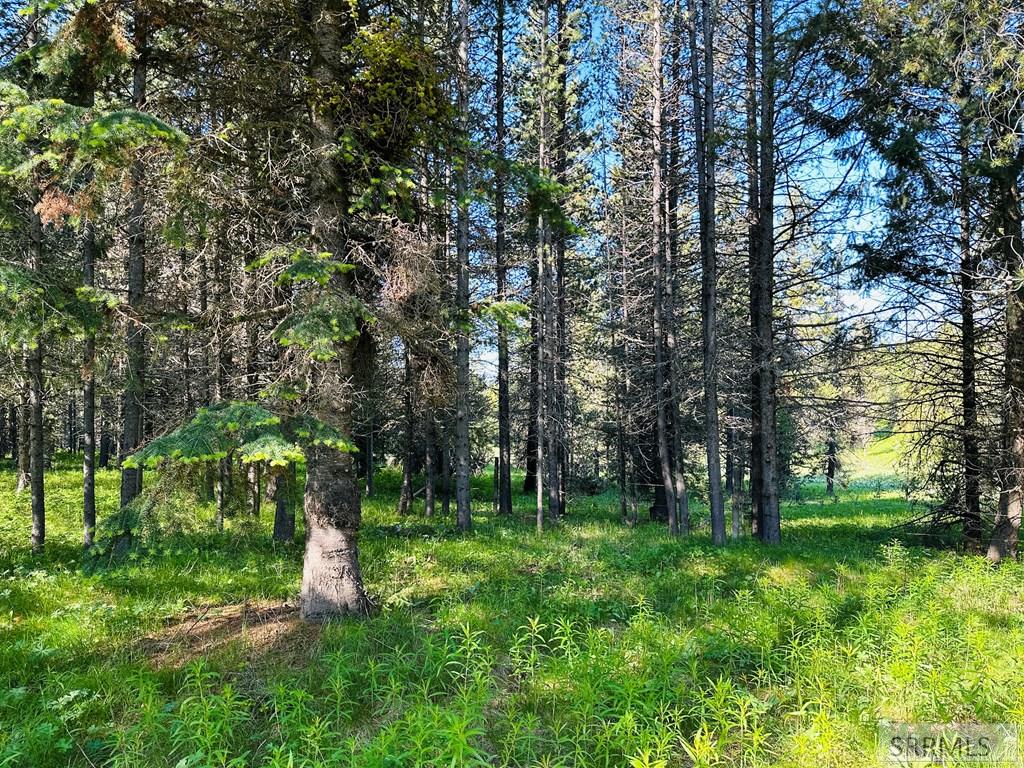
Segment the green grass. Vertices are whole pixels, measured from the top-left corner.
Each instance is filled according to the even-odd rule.
[[[0,766],[564,766],[874,766],[876,720],[1013,722],[1024,726],[1024,569],[1014,563],[994,572],[979,557],[940,552],[894,541],[889,529],[908,509],[898,491],[853,486],[835,500],[813,485],[784,507],[784,545],[770,550],[748,540],[713,549],[705,527],[688,539],[674,540],[659,526],[622,527],[614,495],[572,499],[570,520],[540,538],[533,532],[527,497],[518,497],[515,519],[491,517],[489,478],[479,478],[474,534],[462,537],[447,521],[396,518],[393,477],[365,507],[362,558],[365,577],[382,610],[375,618],[310,629],[285,611],[267,625],[260,615],[297,595],[302,546],[274,546],[269,539],[269,508],[260,521],[235,517],[224,534],[214,533],[210,508],[180,501],[186,522],[149,539],[146,547],[124,561],[82,562],[78,516],[79,471],[67,459],[48,478],[50,525],[45,556],[30,555],[28,498],[15,496],[8,466],[0,478]],[[101,474],[101,515],[112,512],[118,476]],[[256,607],[243,621],[236,606],[247,601]]]

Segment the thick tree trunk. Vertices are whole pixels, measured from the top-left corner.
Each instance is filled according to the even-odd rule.
[[[347,614],[367,615],[372,606],[363,586],[358,557],[358,532],[361,521],[361,502],[353,455],[323,446],[311,446],[306,449],[307,467],[304,506],[306,538],[300,601],[301,616],[308,621],[322,621]],[[348,255],[344,227],[348,209],[346,186],[331,151],[338,134],[330,104],[314,103],[311,118],[320,160],[313,175],[311,193],[315,206],[312,224],[313,235],[324,250],[344,259]],[[358,339],[337,343],[335,360],[314,365],[308,403],[313,415],[345,435],[353,435],[354,395],[352,385]],[[336,69],[345,59],[343,48],[354,31],[350,5],[342,0],[321,0],[310,7],[314,45],[310,74],[319,91],[336,89],[341,78]],[[351,274],[337,275],[327,288],[348,296],[354,288]]]
[[[300,601],[302,617],[308,621],[321,621],[347,614],[368,615],[373,607],[364,590],[358,557],[358,532],[361,521],[360,495],[351,455],[328,448],[314,446],[307,450],[307,474],[304,509],[306,537]]]
[[[470,340],[467,326],[469,322],[469,212],[467,196],[468,190],[468,168],[465,156],[456,174],[457,218],[457,259],[456,306],[458,321],[456,332],[456,411],[455,426],[456,482],[456,514],[458,527],[463,531],[469,531],[472,526],[470,490],[471,471],[470,440]],[[469,0],[459,0],[458,11],[459,36],[458,49],[458,113],[462,130],[468,130],[469,106]]]
[[[146,189],[145,168],[142,160],[135,160],[131,170],[131,209],[128,224],[128,259],[127,263],[128,301],[130,316],[127,337],[127,369],[124,394],[122,459],[136,451],[141,444],[143,436],[143,413],[145,389],[146,346],[144,316],[144,301],[146,289]],[[133,104],[139,110],[145,109],[147,98],[148,56],[148,23],[142,11],[137,11],[135,17],[134,44],[137,56],[133,73]],[[126,507],[142,490],[143,468],[123,468],[121,472],[120,505]]]

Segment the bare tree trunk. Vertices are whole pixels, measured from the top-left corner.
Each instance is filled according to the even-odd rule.
[[[775,56],[773,0],[760,0],[761,26],[761,87],[759,225],[759,258],[757,279],[759,294],[756,335],[758,343],[759,405],[762,484],[760,538],[767,543],[780,543],[781,529],[777,468],[776,383],[774,360],[774,329],[773,325],[775,232],[774,227],[775,160],[774,128],[775,112]]]
[[[127,370],[124,393],[122,459],[136,451],[141,444],[143,436],[143,414],[145,387],[146,348],[144,310],[144,300],[146,289],[146,209],[145,168],[142,160],[135,160],[131,170],[131,210],[128,225],[128,257],[127,270],[130,323],[127,335]],[[135,15],[134,45],[136,54],[133,76],[133,103],[136,109],[144,110],[147,100],[148,55],[148,21],[141,9],[137,7]],[[122,467],[120,501],[122,507],[126,506],[142,491],[143,473],[142,467],[132,468]]]
[[[651,125],[652,144],[651,163],[652,172],[651,215],[652,228],[651,253],[654,275],[653,327],[655,358],[654,382],[657,411],[656,427],[659,461],[670,533],[677,536],[680,532],[675,497],[675,480],[672,469],[670,442],[665,381],[664,324],[665,307],[664,286],[664,240],[662,168],[663,160],[662,130],[663,88],[662,63],[662,44],[663,32],[660,0],[652,2],[652,19],[651,84],[652,88]]]
[[[424,516],[431,519],[435,513],[436,468],[435,443],[434,437],[435,427],[433,411],[428,411],[425,419],[424,436],[425,451],[424,456],[425,478],[424,505]]]
[[[442,465],[442,517],[447,520],[450,516],[451,494],[451,479],[452,479],[450,446],[446,438],[442,443],[441,449]]]
[[[41,553],[45,545],[46,524],[44,484],[45,439],[44,428],[44,354],[45,342],[40,334],[33,346],[26,350],[25,359],[28,390],[29,443],[28,470],[31,499],[32,520],[31,543],[33,553]],[[29,268],[38,273],[42,273],[44,266],[44,250],[42,224],[38,213],[32,211],[30,225],[31,250]]]
[[[523,486],[523,494],[536,492],[538,473],[537,457],[538,426],[538,413],[541,407],[539,399],[540,393],[540,369],[541,361],[540,346],[541,330],[538,324],[538,298],[540,290],[536,262],[530,268],[531,296],[535,307],[531,314],[531,323],[529,349],[530,376],[529,383],[529,402],[527,424],[527,432],[525,440],[525,472]]]
[[[506,193],[504,164],[506,147],[505,104],[505,70],[504,59],[505,37],[505,0],[496,0],[495,95],[496,142],[498,161],[494,182],[495,186],[495,239],[496,287],[498,301],[503,302],[507,300],[507,267],[505,259],[506,233]],[[508,515],[512,510],[511,467],[511,418],[509,384],[508,332],[503,324],[499,324],[497,331],[498,373],[498,393],[499,463],[498,472],[499,514]]]
[[[281,471],[277,478],[274,497],[275,501],[275,513],[273,533],[273,540],[281,542],[289,542],[294,539],[295,531],[295,501],[296,469],[294,464],[290,464],[287,468]]]
[[[83,540],[85,548],[90,548],[94,542],[96,523],[95,465],[96,449],[96,428],[95,371],[96,338],[93,332],[87,331],[84,344],[82,387],[83,400]],[[95,259],[96,253],[95,232],[93,223],[87,220],[84,225],[82,245],[83,263],[83,284],[87,287],[93,287],[95,283]]]
[[[712,145],[715,128],[713,24],[713,10],[710,0],[702,0],[700,10],[703,51],[703,74],[699,63],[697,33],[697,12],[694,0],[690,0],[690,54],[695,138],[702,265],[702,318],[705,419],[705,439],[709,484],[709,501],[713,542],[721,546],[725,541],[725,518],[721,482],[720,441],[718,407],[717,320],[716,186],[715,149]]]
[[[960,248],[961,254],[960,277],[961,349],[961,388],[963,415],[962,433],[965,514],[963,530],[965,539],[973,548],[981,546],[982,528],[981,501],[981,459],[980,454],[976,382],[976,342],[974,296],[978,259],[972,244],[969,169],[969,140],[965,127],[961,143],[960,174]]]
[[[668,169],[668,186],[666,220],[669,232],[665,274],[666,300],[666,315],[665,320],[669,370],[670,408],[672,427],[672,467],[679,528],[682,534],[688,534],[690,530],[688,495],[685,478],[685,466],[681,407],[682,399],[681,377],[677,333],[677,294],[676,277],[679,260],[679,172],[682,120],[678,99],[673,97],[670,101],[670,143]],[[671,76],[673,85],[677,87],[681,80],[680,42],[676,34],[671,38]],[[675,9],[675,21],[678,25],[679,7],[678,0]]]
[[[554,355],[552,370],[553,375],[554,411],[552,422],[556,472],[554,497],[558,502],[551,513],[556,519],[564,516],[566,505],[566,483],[570,465],[567,429],[567,388],[568,340],[566,316],[566,268],[567,232],[560,228],[555,241],[554,268],[551,282],[554,290],[552,348]],[[566,0],[556,0],[556,26],[558,65],[557,71],[558,93],[556,108],[557,131],[554,161],[556,178],[563,184],[567,183],[569,140],[568,112],[569,90],[569,53],[570,39]]]
[[[762,479],[762,443],[761,438],[759,348],[758,319],[760,315],[761,292],[758,277],[758,266],[760,255],[760,169],[758,127],[757,60],[757,0],[748,0],[746,10],[745,85],[747,193],[747,232],[749,287],[749,309],[751,328],[750,353],[750,456],[749,509],[751,534],[759,537],[762,517],[763,484]]]
[[[535,383],[536,410],[534,427],[536,476],[535,480],[536,524],[537,534],[542,533],[544,524],[544,483],[542,477],[546,449],[548,408],[547,393],[551,385],[548,368],[549,350],[548,316],[549,312],[548,297],[547,250],[549,246],[545,217],[542,213],[538,218],[537,229],[534,306],[535,343],[537,351]],[[538,96],[538,168],[543,174],[548,168],[548,142],[547,87],[541,87]],[[541,14],[541,37],[537,70],[546,74],[549,19],[549,3],[543,0]]]
[[[1001,490],[1000,508],[987,553],[988,560],[994,563],[1017,558],[1024,503],[1024,285],[1019,278],[1024,262],[1024,239],[1021,195],[1017,177],[1019,170],[1015,168],[997,181],[998,196],[996,202],[1002,221],[1001,247],[1009,282],[1006,303],[1006,345],[1004,371],[1006,390],[1004,434],[1004,452],[999,475]]]
[[[365,478],[365,494],[367,498],[372,498],[374,494],[375,458],[374,435],[374,427],[372,418],[366,439]]]
[[[402,516],[408,515],[411,510],[413,493],[412,484],[413,480],[414,444],[413,407],[412,396],[414,384],[413,377],[413,368],[409,351],[406,349],[405,354],[403,399],[404,403],[404,440],[402,470],[402,482],[397,513]]]
[[[31,450],[29,400],[29,383],[27,377],[22,386],[21,401],[18,408],[16,449],[17,455],[17,474],[16,493],[21,495],[30,483],[30,474],[29,470]]]
[[[470,463],[470,353],[470,340],[467,325],[469,321],[469,213],[467,197],[468,191],[468,169],[465,156],[456,174],[457,218],[457,270],[456,307],[458,318],[456,333],[456,362],[457,370],[456,393],[455,445],[456,463],[456,509],[457,523],[461,531],[469,531],[472,526],[470,491],[471,468]],[[459,36],[458,49],[458,111],[461,128],[468,131],[469,95],[469,0],[459,0],[458,11]]]
[[[838,465],[837,448],[837,444],[835,436],[830,434],[827,445],[826,468],[826,490],[828,495],[833,496],[835,492],[834,485]]]

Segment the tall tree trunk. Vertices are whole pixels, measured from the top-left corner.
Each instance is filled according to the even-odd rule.
[[[41,333],[34,345],[26,350],[25,359],[28,386],[29,448],[28,472],[31,495],[32,522],[31,543],[33,552],[40,553],[44,550],[46,528],[44,482],[45,439],[44,428],[44,340]],[[29,265],[32,270],[41,274],[44,268],[44,250],[42,224],[38,213],[32,211],[30,225],[31,252]]]
[[[457,370],[456,393],[455,445],[456,463],[456,512],[458,528],[463,531],[471,530],[472,523],[470,489],[471,472],[470,461],[470,340],[467,325],[470,321],[469,312],[469,210],[467,197],[468,191],[468,158],[464,157],[456,175],[457,217],[457,263],[456,300],[458,323],[456,331],[456,364]],[[459,40],[458,45],[458,113],[462,132],[469,132],[469,0],[459,0],[458,9]]]
[[[717,267],[715,201],[715,149],[711,146],[714,130],[714,79],[713,24],[711,4],[708,0],[702,0],[700,8],[701,32],[700,36],[703,49],[703,73],[701,69],[697,28],[698,11],[694,0],[689,0],[689,19],[691,83],[693,106],[702,279],[701,304],[703,348],[702,352],[705,411],[705,444],[708,472],[709,502],[713,542],[718,545],[725,544],[724,504],[721,487],[717,384]]]
[[[965,126],[961,143],[959,203],[960,207],[959,235],[961,256],[960,273],[961,357],[961,388],[963,416],[962,437],[965,515],[963,530],[965,539],[972,547],[980,547],[982,538],[980,437],[978,422],[976,379],[976,339],[974,297],[978,260],[972,242],[970,201],[969,142]]]
[[[308,621],[321,621],[347,614],[367,615],[373,606],[364,589],[358,557],[358,534],[361,521],[361,502],[353,455],[323,446],[311,446],[306,449],[307,469],[304,504],[306,537],[300,600],[301,615]],[[319,101],[312,105],[312,127],[321,158],[313,174],[311,194],[314,205],[313,234],[322,249],[343,258],[348,254],[344,224],[347,214],[346,185],[331,151],[337,137],[337,127],[330,105]],[[309,392],[312,414],[345,435],[354,433],[354,394],[350,387],[357,362],[355,354],[357,339],[337,343],[335,360],[315,366]],[[320,93],[337,88],[341,79],[336,69],[345,59],[343,50],[354,29],[350,5],[342,0],[322,0],[311,3],[310,16],[314,47],[311,65],[311,78]],[[329,288],[348,296],[354,288],[351,274],[336,275]]]
[[[625,207],[623,206],[620,219],[620,255],[621,287],[620,304],[622,339],[616,347],[616,392],[618,468],[620,499],[620,512],[624,521],[630,521],[630,511],[635,512],[635,500],[627,466],[627,428],[628,418],[625,411],[631,395],[631,380],[629,368],[628,326],[629,320],[629,254]]]
[[[670,533],[677,536],[680,532],[675,499],[675,480],[672,469],[666,389],[665,385],[664,318],[665,314],[664,277],[664,241],[662,165],[663,159],[662,124],[663,97],[662,52],[663,36],[661,0],[655,0],[652,4],[651,95],[651,158],[652,180],[651,203],[651,254],[654,276],[653,324],[655,358],[654,383],[656,406],[656,436],[661,477]]]
[[[534,301],[534,321],[536,356],[536,369],[534,375],[534,398],[535,402],[534,425],[536,475],[535,480],[535,509],[537,534],[542,533],[544,524],[544,482],[541,475],[544,470],[548,425],[546,417],[550,417],[546,392],[551,385],[548,368],[549,344],[548,316],[550,312],[547,269],[549,240],[545,216],[542,212],[538,217],[537,232]],[[539,88],[537,109],[538,133],[537,165],[541,174],[548,170],[548,140],[547,87]],[[549,0],[543,0],[541,9],[539,58],[536,67],[542,78],[547,76],[547,45],[549,29]]]
[[[507,301],[506,229],[506,182],[504,165],[506,149],[505,103],[505,0],[497,0],[496,4],[495,49],[495,106],[497,167],[494,180],[495,188],[495,242],[496,288],[498,302]],[[512,510],[511,467],[511,426],[508,331],[502,323],[497,328],[498,378],[498,389],[499,465],[498,474],[499,514],[508,515]]]
[[[746,7],[745,84],[745,113],[747,200],[747,247],[748,251],[750,338],[750,454],[749,509],[751,534],[759,537],[763,498],[760,398],[761,386],[759,364],[759,344],[758,321],[760,314],[761,291],[758,276],[758,266],[760,255],[760,170],[758,126],[757,60],[757,23],[758,9],[757,0],[748,0]]]
[[[555,497],[558,502],[552,515],[557,518],[564,516],[566,505],[566,486],[570,463],[569,456],[567,405],[567,372],[569,348],[566,315],[566,258],[568,234],[564,228],[559,228],[555,242],[555,255],[552,285],[554,289],[553,316],[554,333],[552,338],[554,355],[552,368],[554,388],[554,416],[552,420],[556,469]],[[557,132],[554,156],[554,165],[557,180],[564,185],[568,185],[569,128],[568,121],[570,45],[570,31],[568,27],[568,12],[566,0],[556,0],[556,26],[558,65],[557,71],[558,93],[556,112]]]
[[[1018,179],[1019,167],[1014,166],[997,180],[996,215],[1001,218],[1001,248],[1008,277],[1006,305],[1006,338],[1004,372],[1006,388],[1005,397],[1004,449],[999,476],[1001,494],[999,511],[987,553],[988,560],[994,563],[1017,558],[1024,503],[1024,284],[1019,277],[1024,267],[1024,218]]]
[[[538,324],[539,314],[539,286],[538,273],[535,260],[530,267],[530,295],[534,305],[530,320],[529,363],[530,367],[529,380],[529,395],[527,425],[527,431],[525,439],[525,471],[523,485],[523,494],[535,493],[537,487],[538,471],[537,456],[538,430],[538,413],[541,407],[540,397],[540,369],[541,361],[540,346],[541,330]]]
[[[128,300],[130,315],[127,337],[127,369],[124,394],[122,458],[135,452],[141,444],[143,436],[143,413],[145,389],[146,346],[144,316],[144,301],[146,289],[146,183],[144,162],[139,158],[133,162],[131,170],[131,209],[128,224],[128,259],[127,264]],[[133,103],[136,109],[145,110],[147,99],[148,58],[148,22],[140,3],[136,3],[134,42],[136,57],[133,73]],[[126,506],[142,491],[143,471],[141,467],[132,468],[122,467],[120,501],[122,507]]]
[[[758,345],[759,402],[762,493],[761,497],[759,535],[765,543],[779,543],[781,539],[777,458],[778,452],[776,414],[777,408],[773,318],[774,296],[774,260],[775,242],[774,219],[775,169],[774,121],[775,117],[775,41],[773,0],[760,0],[761,32],[761,84],[759,165],[760,165],[758,266],[757,281],[759,291],[756,334]]]

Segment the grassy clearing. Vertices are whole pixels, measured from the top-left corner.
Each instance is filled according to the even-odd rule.
[[[300,624],[287,603],[297,592],[302,547],[270,544],[268,520],[234,519],[222,536],[211,532],[211,509],[197,506],[196,521],[119,564],[83,563],[79,546],[78,472],[70,461],[49,476],[50,525],[47,555],[37,560],[28,553],[29,499],[13,497],[10,467],[0,474],[0,760],[0,766],[585,766],[873,766],[876,720],[1024,722],[1024,569],[1015,564],[993,572],[977,557],[943,553],[893,541],[888,529],[907,509],[898,491],[864,489],[855,483],[835,501],[813,484],[785,507],[784,546],[769,550],[747,541],[714,550],[705,529],[687,540],[673,540],[658,526],[626,529],[616,521],[614,496],[574,499],[569,522],[539,538],[532,531],[526,497],[518,498],[516,520],[489,517],[489,485],[481,478],[475,533],[463,538],[447,523],[395,517],[393,483],[367,503],[362,547],[365,575],[382,608],[376,619],[312,628]],[[100,481],[104,512],[115,502],[117,476],[103,472]]]

